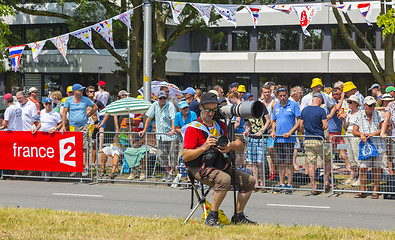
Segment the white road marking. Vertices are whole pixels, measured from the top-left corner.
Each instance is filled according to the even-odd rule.
[[[102,195],[93,195],[83,194],[79,194],[63,193],[53,193],[53,195],[64,196],[68,196],[83,197],[93,197],[100,198],[104,196]]]
[[[305,208],[309,208],[324,209],[328,209],[331,207],[325,206],[317,206],[301,205],[295,205],[279,204],[265,204],[269,206],[284,207],[288,207]]]

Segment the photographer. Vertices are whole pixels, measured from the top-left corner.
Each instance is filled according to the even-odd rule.
[[[190,124],[183,127],[182,131],[184,138],[184,144],[183,157],[188,169],[197,180],[212,187],[214,191],[212,199],[212,205],[211,210],[205,221],[206,225],[218,227],[222,226],[218,222],[218,209],[223,200],[230,189],[232,173],[233,173],[229,163],[223,154],[227,153],[231,150],[243,150],[242,142],[238,139],[233,142],[228,142],[225,147],[217,146],[218,141],[217,138],[225,135],[225,124],[214,121],[213,118],[217,110],[217,96],[212,93],[206,93],[202,95],[199,107],[201,111],[201,116]],[[251,194],[254,189],[255,179],[248,174],[236,169],[235,176],[235,184],[239,190],[238,194],[237,211],[237,222],[249,224],[257,224],[246,218],[243,213],[245,206],[249,199]],[[233,216],[231,221],[235,222],[235,216]]]

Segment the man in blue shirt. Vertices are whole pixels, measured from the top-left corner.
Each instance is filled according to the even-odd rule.
[[[175,130],[178,134],[181,134],[181,129],[183,126],[188,124],[197,119],[197,116],[195,112],[189,110],[189,106],[187,102],[185,101],[180,101],[178,105],[179,110],[180,111],[175,114],[174,122]]]
[[[69,113],[68,119],[69,121],[69,131],[79,131],[83,132],[83,146],[85,150],[83,151],[84,157],[84,163],[85,169],[83,175],[87,175],[88,165],[88,161],[85,156],[86,151],[85,151],[88,147],[88,131],[87,120],[91,115],[95,114],[98,108],[91,100],[83,95],[83,90],[86,88],[81,86],[83,85],[77,83],[72,86],[72,88],[74,95],[67,98],[65,101],[62,117],[62,127],[59,132],[63,134],[66,130],[66,121],[67,113]],[[92,107],[89,113],[87,113],[87,106]]]
[[[285,194],[292,194],[292,189],[293,171],[293,153],[295,142],[295,137],[289,137],[295,132],[299,126],[300,109],[297,103],[288,99],[288,90],[283,85],[277,89],[278,99],[279,97],[280,102],[276,103],[273,110],[272,123],[272,129],[270,135],[275,140],[274,147],[276,151],[276,162],[280,180],[280,184],[275,191],[280,192],[282,188],[288,188]],[[287,171],[288,181],[287,186],[285,186],[285,174]],[[276,136],[281,135],[283,136]]]
[[[312,104],[304,108],[301,114],[301,118],[300,123],[302,131],[304,126],[304,134],[307,136],[318,136],[316,137],[306,137],[306,140],[304,141],[306,152],[307,157],[309,164],[309,174],[313,189],[317,189],[317,185],[315,182],[315,172],[317,165],[317,160],[318,156],[325,161],[325,189],[328,190],[330,189],[329,177],[331,169],[330,164],[331,164],[330,157],[330,151],[328,147],[326,148],[323,147],[325,137],[324,132],[328,127],[327,116],[325,110],[319,106],[325,101],[321,93],[316,93],[313,95]],[[321,193],[314,190],[311,193],[314,195]]]

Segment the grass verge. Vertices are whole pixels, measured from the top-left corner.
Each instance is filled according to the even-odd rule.
[[[95,213],[87,213],[41,209],[0,208],[0,239],[162,239],[199,239],[279,239],[395,239],[395,232],[358,229],[331,228],[319,226],[296,226],[288,227],[280,225],[262,225],[258,226],[234,225],[228,225],[220,229],[213,228],[205,226],[202,221],[194,220],[190,220],[187,224],[183,225],[181,219],[169,218],[147,218],[141,217],[119,216]]]

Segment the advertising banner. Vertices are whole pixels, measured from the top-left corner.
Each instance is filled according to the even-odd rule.
[[[82,132],[65,132],[63,135],[57,132],[53,134],[38,132],[34,135],[30,132],[16,131],[0,131],[0,169],[9,170],[22,170],[45,171],[70,172],[83,172],[83,151]]]

